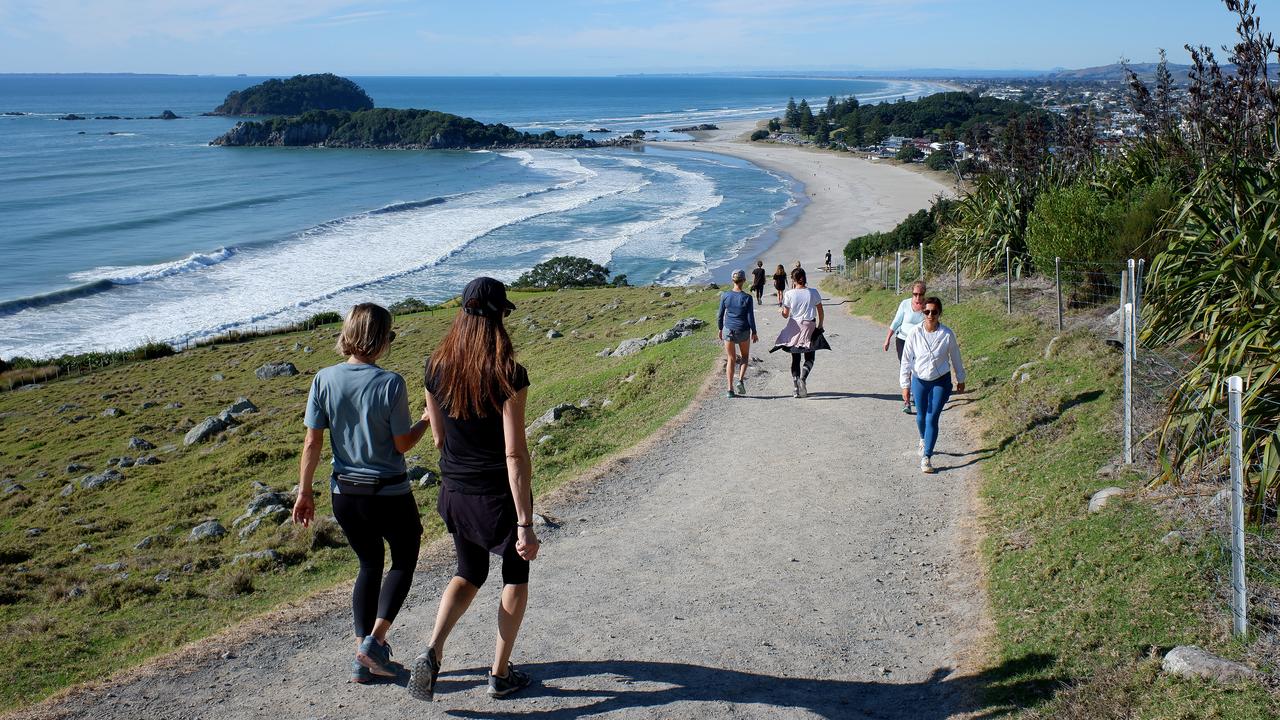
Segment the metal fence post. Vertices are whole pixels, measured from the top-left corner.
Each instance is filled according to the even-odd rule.
[[[1063,330],[1063,315],[1062,294],[1060,274],[1060,258],[1055,257],[1055,282],[1057,306],[1057,327],[1060,334]]]
[[[1247,634],[1247,592],[1245,576],[1245,552],[1244,539],[1242,421],[1241,411],[1242,377],[1232,375],[1228,380],[1229,422],[1230,434],[1231,510],[1232,598],[1233,631],[1237,636]]]
[[[1142,299],[1145,277],[1144,267],[1145,259],[1138,259],[1134,279],[1134,290],[1135,316],[1135,331],[1141,328],[1142,308]]]
[[[1128,294],[1127,290],[1128,286],[1128,275],[1127,271],[1121,271],[1120,276],[1120,306],[1119,310],[1123,322],[1124,307],[1128,301]]]
[[[1132,303],[1126,303],[1124,307],[1123,320],[1123,348],[1124,352],[1123,401],[1124,407],[1123,450],[1124,464],[1133,464],[1132,435],[1132,356],[1130,348],[1132,341]]]
[[[1132,320],[1133,326],[1136,329],[1138,321],[1138,303],[1139,287],[1137,273],[1137,265],[1135,260],[1131,258],[1127,262],[1133,318]],[[1131,343],[1131,354],[1136,361],[1137,350],[1136,343]]]
[[[1011,293],[1012,274],[1011,273],[1011,256],[1010,249],[1006,246],[1006,291],[1007,311],[1008,315],[1012,312]]]
[[[900,251],[895,254],[895,294],[900,294],[901,270],[901,263],[902,255]]]
[[[918,279],[923,280],[925,276],[924,265],[924,244],[922,241],[919,245],[919,252],[918,256],[919,262],[919,274]]]
[[[960,304],[961,300],[961,262],[958,254],[957,253],[956,262],[956,304]]]

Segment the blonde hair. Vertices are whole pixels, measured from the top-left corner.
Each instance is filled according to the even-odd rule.
[[[337,352],[344,356],[354,356],[370,358],[380,355],[390,345],[392,317],[388,310],[374,303],[362,303],[354,306],[345,319],[336,346]]]
[[[919,279],[910,284],[910,289],[914,290],[918,287],[923,291],[927,290],[927,286],[925,281]]]

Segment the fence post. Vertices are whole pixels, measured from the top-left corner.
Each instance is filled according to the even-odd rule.
[[[1128,301],[1128,275],[1127,271],[1121,271],[1120,284],[1120,307],[1119,309],[1122,321],[1123,322],[1124,307]],[[1124,332],[1122,328],[1120,332]]]
[[[1060,334],[1063,330],[1063,315],[1062,294],[1060,274],[1060,258],[1055,256],[1055,281],[1057,308],[1057,327]]]
[[[956,262],[956,304],[960,304],[961,300],[961,262],[958,254],[957,253]]]
[[[1125,464],[1133,464],[1132,437],[1132,356],[1131,352],[1132,334],[1132,304],[1127,302],[1124,306],[1123,319],[1123,348],[1124,354],[1123,377],[1123,402],[1124,406],[1123,433],[1123,458]]]
[[[1011,267],[1011,258],[1010,249],[1006,246],[1006,290],[1007,312],[1010,315],[1012,311],[1011,294],[1011,284],[1012,280]]]
[[[924,244],[922,241],[919,245],[919,251],[918,255],[919,261],[919,272],[918,279],[923,280],[925,276],[924,265]]]
[[[1132,321],[1135,332],[1138,322],[1138,298],[1139,290],[1136,261],[1130,257],[1127,262],[1133,318]],[[1131,343],[1131,353],[1136,361],[1136,343]]]
[[[1232,598],[1233,631],[1238,637],[1247,634],[1247,592],[1245,574],[1244,520],[1243,503],[1244,490],[1243,478],[1242,423],[1241,409],[1242,377],[1232,375],[1228,380],[1229,422],[1230,434],[1231,510]]]
[[[1140,258],[1137,262],[1136,271],[1134,278],[1135,327],[1135,331],[1141,327],[1143,289],[1145,278],[1144,268],[1145,260]]]
[[[895,256],[895,294],[900,294],[901,268],[901,262],[902,256],[901,252],[897,252]]]

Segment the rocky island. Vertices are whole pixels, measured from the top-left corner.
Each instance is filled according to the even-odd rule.
[[[211,141],[209,145],[238,147],[255,146],[320,147],[374,149],[500,149],[523,148],[589,148],[632,145],[638,138],[627,137],[598,141],[585,138],[580,134],[561,136],[552,131],[536,134],[522,132],[502,124],[488,124],[469,118],[433,110],[377,108],[359,86],[349,80],[332,75],[295,76],[287,81],[274,80],[228,95],[227,101],[211,114],[242,115],[254,110],[287,108],[293,112],[279,112],[285,116],[238,123],[229,131]],[[305,88],[318,89],[312,93],[301,92]]]

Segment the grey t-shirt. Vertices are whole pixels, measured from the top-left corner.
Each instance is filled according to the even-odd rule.
[[[303,423],[310,429],[329,429],[333,457],[332,464],[335,473],[379,477],[399,475],[406,472],[405,456],[396,450],[393,437],[409,433],[412,423],[409,412],[406,382],[399,374],[368,364],[342,363],[319,370],[313,378]],[[397,495],[411,492],[410,482],[406,481],[380,489],[379,495]],[[331,492],[339,493],[337,482],[331,481]]]

